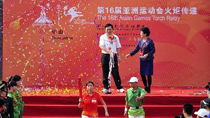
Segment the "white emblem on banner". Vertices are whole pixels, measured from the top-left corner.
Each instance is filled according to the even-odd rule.
[[[41,8],[40,17],[36,19],[32,25],[34,26],[38,26],[49,25],[53,25],[52,21],[48,19],[48,18],[45,11],[45,7],[40,5],[36,5],[39,6]],[[48,3],[47,6],[48,7],[51,5]]]
[[[74,11],[78,8],[74,7],[70,8],[67,12],[68,6],[67,4],[63,9],[64,9],[64,15],[66,16],[71,15],[71,17],[70,21],[71,23],[74,18],[83,16],[83,14],[80,14],[83,12]]]

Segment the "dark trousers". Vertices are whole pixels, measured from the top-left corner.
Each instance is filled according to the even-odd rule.
[[[105,89],[109,89],[110,87],[108,80],[109,68],[110,55],[108,54],[102,54],[101,61],[102,65],[103,77],[103,81],[104,87]],[[117,88],[117,89],[121,89],[122,88],[121,83],[121,79],[119,74],[118,63],[117,56],[115,53],[114,58],[114,68],[113,66],[112,71],[111,73],[114,79],[115,84]]]
[[[141,75],[142,81],[145,87],[149,87],[150,88],[152,83],[152,78],[151,75],[147,75],[147,78],[148,78],[148,82],[147,82],[147,80],[146,80],[146,75]],[[148,83],[148,84],[147,83]]]

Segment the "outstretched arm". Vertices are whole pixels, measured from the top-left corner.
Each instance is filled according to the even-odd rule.
[[[130,54],[130,56],[132,56],[136,54],[140,49],[139,45],[139,41],[135,49],[136,50],[133,50]]]
[[[125,58],[127,58],[134,55],[140,50],[139,43],[139,41],[135,49],[136,50],[134,50],[130,53],[125,56]]]
[[[141,95],[141,96],[136,98],[136,102],[137,102],[144,99],[145,97],[145,95]]]
[[[126,55],[125,54],[125,58],[127,58],[134,55],[138,52],[140,48],[139,49],[139,45],[137,45],[135,49],[136,50],[134,50],[130,53]]]
[[[105,116],[109,116],[109,115],[108,111],[107,106],[104,100],[102,102],[105,112]]]

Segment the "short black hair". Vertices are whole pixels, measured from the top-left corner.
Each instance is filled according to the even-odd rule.
[[[189,115],[191,115],[193,112],[193,105],[188,103],[187,103],[183,105],[183,108],[185,112]]]
[[[17,83],[15,81],[11,81],[10,83],[9,81],[8,87],[9,89],[14,86],[17,86]]]
[[[11,76],[9,80],[9,83],[11,81],[15,81],[16,82],[21,80],[21,77],[18,75],[13,75],[15,76]]]
[[[205,88],[208,89],[210,88],[210,80],[207,85],[206,84]]]
[[[92,81],[88,81],[86,84],[86,87],[90,82],[94,87],[94,83]]]
[[[150,31],[148,27],[142,27],[141,30],[145,35],[146,33],[146,36],[149,36],[150,35]]]
[[[109,23],[108,22],[105,26],[105,30],[107,26],[108,28],[110,25],[112,29],[114,29],[113,25]]]

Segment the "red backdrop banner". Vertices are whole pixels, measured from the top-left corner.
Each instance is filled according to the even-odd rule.
[[[156,50],[154,64],[153,86],[204,86],[210,79],[210,4],[209,0],[142,0],[134,0],[130,1],[126,0],[63,0],[3,0],[3,7],[3,79],[8,79],[11,75],[18,74],[22,76],[24,85],[29,86],[57,86],[70,87],[77,86],[77,79],[81,74],[83,83],[89,80],[93,80],[98,87],[102,86],[101,51],[99,47],[99,36],[104,33],[104,25],[111,22],[114,26],[114,33],[119,36],[122,47],[121,50],[122,62],[118,65],[123,86],[128,86],[127,82],[132,75],[140,78],[139,71],[139,61],[138,54],[127,60],[123,57],[134,49],[140,36],[140,29],[143,25],[149,27],[151,31],[150,37],[154,40]]]

